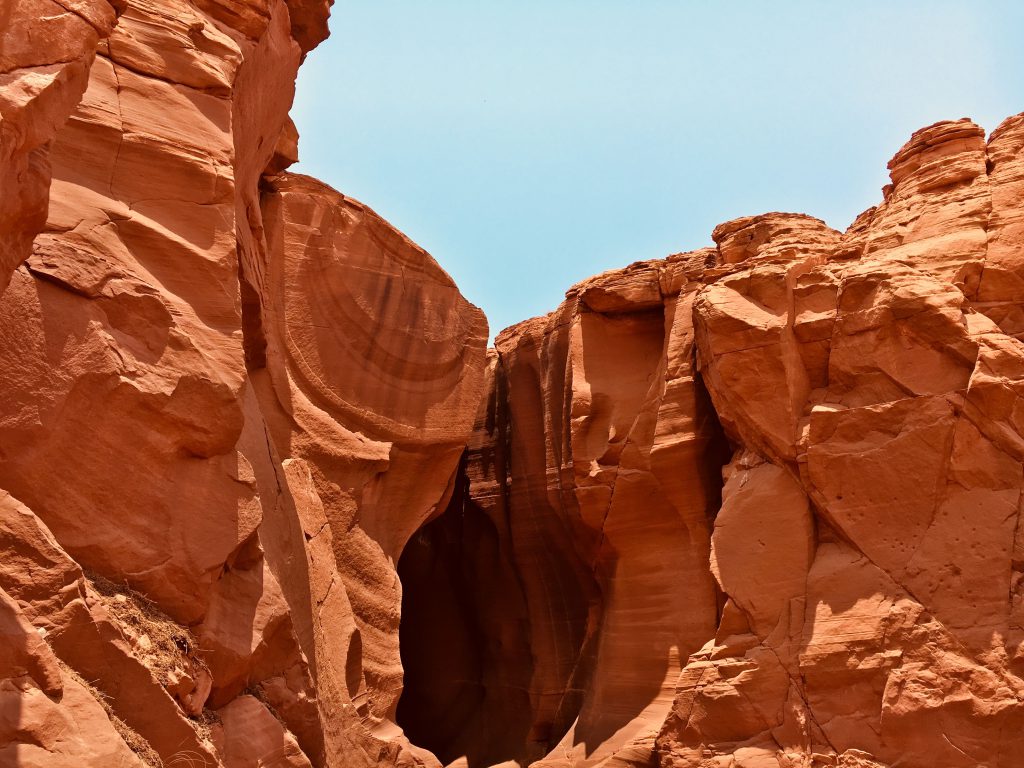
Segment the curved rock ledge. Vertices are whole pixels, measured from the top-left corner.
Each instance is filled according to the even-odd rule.
[[[1017,768],[1024,743],[1024,547],[1019,530],[1024,470],[1024,114],[1009,118],[989,135],[966,118],[922,128],[894,155],[882,201],[841,233],[804,214],[770,213],[723,223],[710,234],[715,246],[613,270],[573,286],[553,313],[507,328],[486,351],[487,321],[432,258],[369,208],[306,176],[289,173],[299,141],[288,115],[301,59],[327,35],[328,0],[30,0],[0,4],[0,641],[0,764],[25,767],[593,768]]]

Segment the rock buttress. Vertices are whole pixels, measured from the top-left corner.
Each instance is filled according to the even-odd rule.
[[[773,213],[730,221],[713,231],[716,247],[607,273],[573,287],[558,310],[500,333],[465,472],[470,487],[458,524],[421,534],[437,560],[460,559],[455,578],[435,582],[471,605],[493,604],[475,545],[492,538],[519,581],[503,622],[475,618],[480,646],[504,645],[464,667],[479,716],[453,736],[440,717],[421,722],[438,754],[467,754],[470,767],[510,759],[535,766],[801,766],[1017,766],[1021,747],[1022,693],[1019,530],[1024,462],[1024,428],[1018,406],[1024,387],[1024,349],[1021,345],[1024,118],[1015,115],[989,135],[966,119],[922,128],[893,158],[883,200],[841,233],[806,215]],[[529,717],[505,718],[501,710],[514,686],[526,686]],[[491,522],[486,537],[467,522],[482,512]],[[508,725],[497,739],[485,724],[499,719]]]
[[[1024,385],[1024,358],[1016,317],[1023,294],[1015,290],[1024,257],[1018,233],[1021,117],[1009,118],[986,142],[982,130],[967,120],[937,124],[916,133],[890,163],[892,179],[882,204],[859,217],[844,235],[807,232],[807,245],[779,253],[760,243],[700,292],[694,305],[700,368],[735,449],[712,539],[712,569],[727,598],[720,628],[682,673],[675,706],[658,739],[662,766],[718,765],[1011,766],[1019,763],[1021,717],[1018,522],[1021,510],[1022,426],[1014,408]]]
[[[393,721],[402,678],[397,644],[400,595],[395,566],[408,535],[447,505],[483,383],[486,322],[430,257],[369,210],[312,181],[280,174],[295,157],[295,131],[288,118],[297,68],[305,53],[326,36],[327,0],[176,0],[168,2],[4,4],[3,51],[4,292],[0,298],[0,487],[4,488],[1,581],[11,652],[3,661],[4,758],[22,765],[66,765],[315,766],[437,765],[433,758],[408,744]]]
[[[474,627],[483,655],[470,670],[476,710],[461,730],[450,726],[437,698],[418,690],[423,707],[417,723],[439,755],[468,755],[471,767],[511,760],[543,766],[591,764],[628,755],[638,764],[651,759],[656,734],[671,707],[677,678],[687,657],[701,647],[716,625],[720,599],[708,565],[713,514],[719,505],[720,471],[729,454],[711,405],[693,366],[694,331],[691,308],[708,251],[657,262],[647,262],[594,278],[573,288],[557,312],[503,331],[491,358],[488,386],[466,462],[469,496],[460,511],[461,527],[444,537],[424,528],[422,545],[438,562],[443,556],[462,558],[461,590],[437,583],[478,608]],[[500,558],[514,571],[515,580],[487,578],[488,566]],[[502,616],[493,615],[496,601],[505,607]],[[509,701],[517,701],[517,712],[508,715]],[[417,662],[429,671],[430,658]]]

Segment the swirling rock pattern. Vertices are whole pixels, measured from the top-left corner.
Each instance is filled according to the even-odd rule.
[[[327,0],[175,1],[118,3],[3,3],[2,233],[0,477],[4,629],[2,758],[17,765],[322,766],[437,764],[405,740],[393,717],[402,682],[397,630],[401,598],[394,565],[407,537],[446,502],[483,385],[486,322],[432,259],[366,208],[306,179],[279,175],[295,157],[296,133],[288,118],[298,63],[326,34]]]
[[[966,119],[919,130],[893,158],[883,200],[841,233],[804,214],[772,213],[729,221],[713,230],[715,246],[606,272],[572,287],[558,309],[503,331],[488,352],[486,320],[431,257],[366,206],[288,168],[296,159],[298,136],[288,116],[301,59],[327,35],[328,0],[0,0],[0,758],[0,765],[90,767],[500,768],[821,768],[1019,767],[1024,749],[1024,565],[1019,521],[1024,484],[1024,114],[1010,118],[990,134]]]

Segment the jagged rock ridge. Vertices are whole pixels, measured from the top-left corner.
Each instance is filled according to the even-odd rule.
[[[327,35],[328,0],[36,0],[0,3],[0,392],[0,766],[529,766],[1012,767],[1020,764],[1024,625],[1020,613],[1024,358],[1024,116],[1011,117],[990,135],[966,119],[919,130],[892,160],[884,200],[840,233],[805,215],[767,214],[719,225],[714,247],[605,273],[573,287],[558,310],[503,331],[488,353],[486,320],[430,257],[367,207],[287,168],[296,158],[297,135],[287,116],[300,60]]]
[[[448,740],[444,713],[433,715],[432,743],[440,754],[470,754],[470,765],[487,765],[501,757],[541,766],[1014,766],[1020,764],[1022,695],[1019,535],[1024,459],[1019,405],[1024,379],[1020,316],[1024,267],[1024,114],[1007,119],[989,138],[968,119],[937,124],[917,132],[893,159],[885,199],[841,233],[806,215],[773,213],[727,222],[713,232],[716,247],[607,272],[573,287],[557,311],[503,331],[489,362],[488,395],[468,457],[469,509],[493,523],[482,536],[477,525],[463,529],[461,550],[472,575],[461,584],[480,606],[491,605],[488,547],[505,554],[519,574],[520,633],[508,644],[507,616],[482,624],[496,653],[484,658],[484,718],[493,723],[510,697],[525,689],[514,736],[477,724]]]

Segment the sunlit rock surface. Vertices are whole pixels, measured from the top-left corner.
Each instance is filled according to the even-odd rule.
[[[0,1],[0,766],[394,768],[486,767],[1015,768],[1024,752],[1024,548],[1018,532],[1024,469],[1024,116],[1011,117],[989,135],[966,119],[921,129],[890,161],[892,185],[844,234],[804,214],[772,213],[725,222],[710,233],[716,246],[607,272],[572,287],[552,314],[507,328],[486,351],[487,321],[432,258],[370,209],[313,179],[289,172],[299,141],[288,115],[301,59],[327,35],[328,0]]]
[[[133,0],[122,6],[82,2],[3,4],[3,293],[0,297],[0,487],[0,578],[5,618],[2,752],[4,765],[324,766],[437,765],[405,740],[394,721],[402,679],[398,640],[401,592],[394,567],[407,538],[447,501],[482,391],[487,323],[433,260],[370,210],[313,181],[281,174],[294,157],[296,134],[288,116],[299,62],[325,36],[328,2],[152,2]]]
[[[470,766],[513,760],[535,766],[1014,766],[1020,762],[1022,710],[1019,517],[1022,498],[1024,350],[1020,343],[1024,117],[1009,118],[990,137],[968,120],[936,124],[915,134],[894,158],[884,200],[841,233],[806,215],[771,213],[727,222],[713,231],[716,247],[608,272],[573,287],[557,311],[501,332],[488,366],[488,392],[465,460],[466,498],[415,537],[407,573],[417,582],[408,617],[434,646],[409,650],[407,731],[448,761],[466,754]],[[516,582],[495,576],[495,568],[512,568]]]

